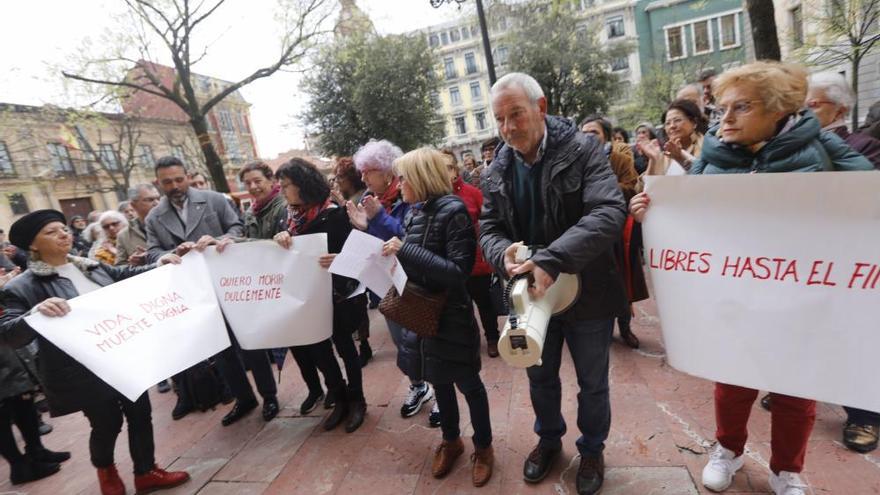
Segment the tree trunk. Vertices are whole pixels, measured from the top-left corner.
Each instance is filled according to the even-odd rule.
[[[222,160],[214,147],[207,130],[207,125],[204,115],[191,118],[191,125],[197,137],[199,144],[204,156],[207,169],[218,192],[227,193],[230,191],[223,168]]]
[[[859,125],[859,107],[858,103],[859,85],[859,71],[861,58],[857,56],[852,58],[852,80],[851,85],[854,95],[853,106],[851,110],[851,126],[852,132],[857,132]]]
[[[777,33],[777,28],[775,22],[773,2],[766,0],[746,0],[746,4],[752,29],[752,34],[755,50],[755,56],[757,60],[781,60],[781,53]]]

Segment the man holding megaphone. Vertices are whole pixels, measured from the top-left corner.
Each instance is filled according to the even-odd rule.
[[[580,278],[580,295],[570,308],[549,320],[542,348],[540,365],[527,368],[538,443],[524,463],[524,480],[533,483],[541,481],[549,472],[562,447],[561,440],[567,428],[561,413],[561,383],[559,375],[563,342],[567,342],[575,366],[579,387],[577,424],[581,434],[576,443],[581,459],[576,482],[578,494],[598,493],[604,480],[603,448],[611,426],[608,378],[610,345],[614,318],[627,298],[613,258],[613,244],[620,235],[626,218],[626,205],[601,145],[595,138],[581,134],[574,124],[565,119],[546,115],[547,102],[538,81],[524,73],[510,73],[498,80],[491,90],[492,108],[504,143],[482,180],[484,201],[480,225],[480,243],[486,258],[496,271],[508,278],[528,272],[533,281],[528,293],[532,300],[538,300],[553,286],[560,274],[574,274]],[[521,242],[531,247],[529,259],[521,259]]]

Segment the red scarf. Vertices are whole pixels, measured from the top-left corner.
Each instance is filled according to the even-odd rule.
[[[300,234],[305,231],[311,222],[323,211],[328,208],[333,204],[329,196],[324,203],[310,206],[298,207],[288,206],[288,232],[293,236]]]
[[[268,196],[262,201],[256,200],[252,205],[252,213],[257,216],[263,208],[267,205],[279,194],[281,189],[279,184],[274,184],[272,189]]]
[[[384,192],[379,197],[380,201],[387,213],[391,214],[392,207],[397,200],[400,194],[399,187],[399,178],[395,176]]]

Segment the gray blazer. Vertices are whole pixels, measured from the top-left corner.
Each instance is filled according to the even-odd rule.
[[[186,241],[195,242],[205,234],[219,239],[223,236],[240,237],[244,236],[244,227],[238,214],[222,194],[212,191],[197,190],[190,187],[187,192],[188,199],[187,208],[187,223],[185,231],[176,212],[166,196],[160,202],[148,215],[146,219],[147,251],[147,261],[151,263],[156,261],[164,254],[175,249],[178,245]]]

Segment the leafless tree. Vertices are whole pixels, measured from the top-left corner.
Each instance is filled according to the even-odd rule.
[[[206,116],[212,108],[235,91],[257,80],[299,63],[325,32],[327,20],[335,3],[330,0],[281,0],[282,14],[280,18],[284,31],[279,54],[272,63],[254,70],[240,79],[205,96],[200,96],[194,85],[194,66],[208,55],[209,44],[202,48],[197,42],[198,31],[227,0],[124,0],[131,22],[131,30],[117,32],[119,43],[108,56],[92,58],[86,66],[78,70],[63,70],[64,77],[129,93],[140,91],[168,100],[184,112],[197,137],[208,170],[218,191],[229,192],[221,159],[209,137]],[[165,57],[170,58],[175,74],[173,81],[163,80],[153,64],[160,60],[152,50],[156,40]],[[127,75],[123,77],[107,68],[115,64],[127,65]]]
[[[855,95],[859,92],[859,73],[862,62],[867,55],[873,51],[880,39],[880,0],[829,0],[826,8],[821,8],[816,19],[818,30],[815,42],[807,42],[801,50],[808,62],[822,66],[833,67],[848,64],[850,69],[851,85]],[[858,128],[858,99],[857,97],[852,110],[852,129]]]

